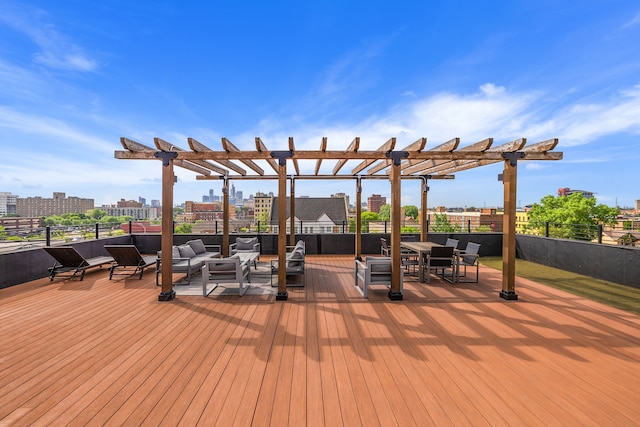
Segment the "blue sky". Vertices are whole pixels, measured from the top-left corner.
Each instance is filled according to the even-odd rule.
[[[121,135],[151,146],[156,136],[187,149],[186,137],[195,138],[218,151],[225,136],[241,149],[253,149],[256,135],[271,149],[287,149],[287,137],[294,137],[297,149],[317,149],[323,136],[328,137],[328,149],[345,149],[356,135],[361,138],[361,149],[375,149],[394,136],[400,149],[421,137],[428,137],[427,149],[458,136],[462,147],[492,136],[495,146],[524,136],[530,143],[557,137],[564,161],[522,162],[518,169],[518,200],[522,205],[534,202],[562,187],[593,191],[601,204],[631,206],[639,199],[640,95],[640,4],[636,1],[447,1],[191,1],[0,1],[0,190],[20,195],[50,197],[54,191],[95,199],[96,205],[141,197],[161,199],[161,165],[155,161],[115,160],[113,151],[120,150]],[[496,178],[503,167],[499,164],[456,174],[455,181],[430,181],[429,206],[502,206],[503,188]],[[198,200],[212,188],[220,195],[220,181],[196,181],[193,172],[177,170],[175,201]],[[355,184],[350,181],[298,181],[295,195],[326,196],[337,191],[355,195]],[[237,191],[277,191],[277,183],[269,181],[235,181]],[[409,182],[402,185],[402,203],[420,205],[418,184]],[[389,185],[383,181],[364,181],[363,198],[373,193],[389,196]],[[334,162],[325,162],[320,173],[330,173]],[[313,173],[314,164],[302,164],[303,171]],[[343,170],[349,170],[358,162],[350,161]]]

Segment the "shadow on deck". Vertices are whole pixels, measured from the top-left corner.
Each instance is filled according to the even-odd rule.
[[[153,271],[145,272],[143,279],[123,278],[109,281],[106,271],[89,272],[83,280],[51,281],[44,279],[0,290],[0,402],[0,424],[26,425],[147,424],[224,425],[515,425],[634,425],[640,417],[640,317],[522,279],[517,278],[518,301],[500,300],[501,272],[481,267],[480,284],[450,284],[434,278],[429,286],[407,277],[403,301],[389,302],[386,287],[373,287],[366,301],[354,287],[353,256],[308,256],[306,288],[289,288],[289,301],[275,302],[275,292],[203,296],[179,295],[173,302],[158,302]]]

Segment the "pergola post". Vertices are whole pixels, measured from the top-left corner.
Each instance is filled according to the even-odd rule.
[[[295,241],[296,236],[295,229],[295,179],[292,175],[290,178],[290,216],[289,214],[290,220],[290,232],[289,245],[294,246],[296,242]],[[301,232],[302,234],[302,229]]]
[[[504,163],[504,170],[502,178],[504,189],[503,237],[502,249],[503,271],[502,289],[500,293],[500,297],[507,300],[517,300],[518,298],[515,289],[515,269],[516,247],[516,199],[517,177],[517,159],[524,157],[524,153],[520,152],[510,152],[508,153],[503,153]]]
[[[391,245],[391,288],[388,295],[391,300],[403,300],[403,295],[401,289],[401,237],[401,159],[408,156],[408,152],[398,151],[388,151],[387,156],[393,159],[390,172],[391,186],[391,237],[390,241]]]
[[[358,176],[356,179],[356,207],[355,230],[355,253],[356,259],[361,259],[362,251],[361,221],[361,213],[362,205],[361,201],[362,197],[362,182],[361,177]]]
[[[174,299],[176,294],[173,288],[172,257],[173,235],[173,191],[175,179],[173,167],[173,159],[177,157],[177,152],[168,152],[160,151],[154,153],[154,157],[162,159],[162,225],[161,248],[162,252],[161,259],[161,291],[158,297],[158,301],[170,301]]]
[[[286,239],[286,183],[287,179],[286,170],[286,158],[293,158],[293,151],[287,151],[283,152],[272,152],[271,157],[278,159],[278,290],[276,296],[276,300],[284,301],[288,300],[288,294],[286,288],[286,248],[287,244]]]
[[[426,242],[428,238],[427,233],[427,222],[428,216],[427,212],[428,200],[427,198],[429,189],[428,184],[428,179],[432,176],[428,175],[423,175],[421,182],[421,201],[420,224],[421,224],[420,231],[420,242]]]
[[[222,254],[223,257],[229,257],[229,247],[230,243],[229,234],[230,233],[229,226],[230,221],[229,202],[229,186],[227,177],[225,176],[223,179],[223,185],[222,189],[223,197],[223,229]]]

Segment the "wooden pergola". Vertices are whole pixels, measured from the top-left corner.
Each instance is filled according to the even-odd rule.
[[[226,138],[222,138],[222,151],[216,151],[192,138],[187,139],[189,151],[158,138],[154,138],[155,148],[122,137],[121,141],[124,151],[115,151],[115,159],[153,159],[162,161],[162,288],[157,300],[168,301],[175,297],[172,280],[173,208],[174,167],[181,167],[197,173],[197,180],[223,179],[224,229],[222,249],[224,255],[228,255],[229,237],[229,202],[228,181],[234,179],[272,179],[278,181],[278,254],[279,266],[286,263],[286,183],[290,180],[290,218],[295,217],[295,179],[353,179],[356,184],[356,217],[355,256],[361,256],[361,183],[363,179],[383,179],[391,181],[391,235],[392,283],[389,295],[390,300],[401,300],[400,277],[401,179],[418,179],[422,182],[421,213],[421,240],[426,241],[428,179],[454,179],[454,173],[500,162],[505,165],[501,178],[504,188],[503,244],[502,252],[503,270],[501,297],[510,300],[517,299],[515,288],[515,269],[516,241],[515,230],[517,167],[520,160],[561,160],[564,153],[553,151],[559,142],[556,138],[528,145],[525,137],[494,147],[492,137],[459,149],[460,139],[456,138],[426,150],[427,138],[421,138],[402,149],[396,150],[396,138],[391,138],[375,150],[360,150],[360,138],[356,137],[345,150],[327,150],[327,137],[322,138],[319,150],[296,150],[293,137],[288,139],[288,150],[269,150],[260,138],[255,138],[255,150],[242,151]],[[276,300],[288,300],[285,269],[279,269]],[[315,161],[315,173],[306,175],[300,173],[299,161]],[[326,160],[337,160],[331,174],[320,174],[321,163]],[[340,172],[348,160],[361,161],[349,172]],[[263,160],[275,173],[267,174],[255,160]],[[295,244],[294,227],[291,227],[290,244]],[[292,165],[295,172],[288,175],[287,165]]]

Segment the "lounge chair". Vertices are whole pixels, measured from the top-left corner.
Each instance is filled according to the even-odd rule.
[[[139,272],[139,279],[141,279],[145,268],[156,264],[157,256],[142,256],[135,245],[104,245],[105,249],[111,254],[115,262],[111,265],[110,270],[109,279],[111,280],[114,275],[118,275],[133,276]],[[125,272],[119,273],[115,272],[118,267]]]
[[[208,296],[221,283],[238,283],[239,287],[239,297],[245,294],[251,280],[250,273],[250,262],[243,263],[238,255],[231,256],[233,257],[218,259],[212,259],[204,261],[202,268],[202,286],[203,296]],[[207,289],[207,285],[211,282],[215,283],[211,289]]]
[[[293,246],[287,246],[286,262],[285,263],[286,277],[300,276],[301,280],[299,284],[287,284],[287,286],[305,286],[305,265],[306,245],[304,241],[300,240]],[[278,286],[277,280],[274,285],[273,279],[274,275],[279,275],[279,264],[278,259],[273,259],[271,262],[271,286],[274,287]]]
[[[93,267],[101,267],[102,265],[112,263],[115,259],[110,256],[101,256],[89,258],[83,257],[74,247],[66,246],[58,246],[54,247],[44,247],[44,250],[55,259],[54,265],[48,268],[50,280],[53,281],[56,276],[61,277],[67,277],[72,278],[78,276],[82,282],[86,270]],[[71,273],[64,275],[60,273]]]
[[[229,244],[229,257],[239,253],[252,254],[251,259],[253,263],[255,268],[257,269],[257,262],[259,259],[261,249],[260,248],[260,244],[257,237],[249,237],[245,238],[241,237],[237,237],[235,243]]]
[[[392,279],[391,268],[391,257],[376,257],[366,256],[364,262],[356,259],[355,264],[355,286],[364,298],[368,298],[368,287],[374,285],[384,285],[390,288]],[[403,291],[403,271],[401,268],[400,273],[400,290]],[[363,284],[360,286],[360,281]]]

